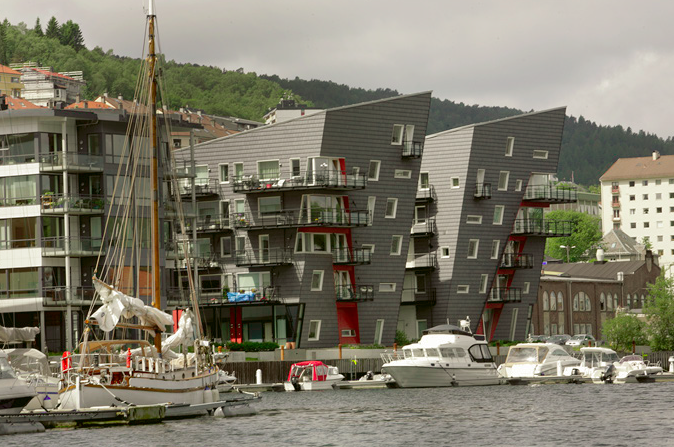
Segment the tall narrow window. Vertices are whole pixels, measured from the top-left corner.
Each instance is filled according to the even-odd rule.
[[[501,191],[506,191],[508,186],[509,175],[509,171],[501,171],[499,175],[498,190]]]
[[[310,323],[309,328],[308,341],[318,341],[320,338],[320,336],[321,320],[311,320]]]
[[[394,124],[392,133],[391,144],[394,145],[401,145],[403,140],[404,125],[400,124]]]
[[[321,291],[322,289],[323,280],[324,272],[323,270],[314,270],[312,274],[311,290],[314,291]]]
[[[374,217],[376,200],[376,196],[369,196],[368,199],[367,207],[368,213],[368,225],[372,225]]]
[[[481,277],[480,285],[480,289],[479,292],[482,293],[486,293],[487,289],[488,281],[488,274],[482,274]]]
[[[403,235],[393,235],[392,238],[390,255],[400,255],[402,250]]]
[[[507,140],[506,148],[505,152],[505,156],[511,157],[513,154],[514,144],[515,138],[513,137],[508,137]]]
[[[493,240],[491,250],[490,259],[496,259],[498,258],[499,252],[500,240]]]
[[[503,205],[496,205],[494,209],[494,213],[493,222],[494,225],[502,225],[503,221],[504,211],[505,206]]]
[[[429,173],[427,172],[421,172],[419,178],[419,189],[423,190],[425,189],[429,189],[430,185],[429,178]]]
[[[389,198],[388,197],[387,202],[385,217],[388,218],[396,218],[398,198]]]
[[[220,164],[219,167],[219,179],[220,183],[228,183],[229,181],[229,165],[227,164]]]
[[[368,174],[368,181],[378,181],[381,162],[378,160],[371,160],[369,165]]]
[[[241,181],[244,173],[244,164],[242,163],[234,163],[234,172],[235,178],[236,180]]]
[[[469,240],[468,251],[468,256],[466,256],[470,259],[476,259],[478,255],[479,240],[477,239],[471,239]]]
[[[374,344],[381,345],[383,330],[385,320],[383,319],[377,319],[375,329]]]
[[[291,171],[290,173],[291,177],[296,177],[301,176],[300,161],[300,159],[290,159],[290,163]]]

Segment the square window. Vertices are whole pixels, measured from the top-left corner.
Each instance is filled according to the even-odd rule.
[[[650,227],[649,222],[644,222],[643,226],[644,228],[648,228]]]
[[[662,180],[658,179],[656,181],[655,179],[655,184],[657,185],[661,185],[661,181]]]
[[[280,177],[280,165],[279,160],[271,160],[269,161],[258,161],[257,164],[258,172],[258,176],[261,181],[268,180],[278,180]]]
[[[498,188],[499,191],[506,191],[507,189],[509,177],[509,171],[501,171],[499,175]]]
[[[664,224],[663,226],[663,221],[657,221],[656,224],[656,228],[663,228]]]
[[[648,200],[648,194],[643,194],[642,199],[644,200]]]
[[[674,192],[670,192],[669,194],[669,198],[672,199],[674,199]]]
[[[674,184],[674,179],[669,179],[669,184]]]
[[[642,186],[648,186],[648,180],[643,180],[642,182]]]
[[[504,210],[505,206],[503,205],[496,205],[494,209],[493,224],[496,225],[502,225],[503,221],[504,214]]]
[[[457,293],[461,294],[465,294],[469,293],[469,285],[458,285],[457,288]]]
[[[656,213],[662,213],[662,207],[657,207],[656,209]]]
[[[635,215],[636,213],[636,209],[630,209],[630,215]]]
[[[219,167],[219,179],[220,183],[229,183],[229,165],[227,164],[220,164]]]
[[[662,198],[662,194],[660,193],[656,193],[655,198],[657,200],[661,200]]]
[[[649,212],[649,208],[643,208],[643,214],[648,214]]]
[[[629,181],[629,185],[630,187],[634,187],[635,185],[635,181]]]
[[[369,165],[368,174],[368,181],[378,181],[380,169],[381,162],[378,160],[371,160]]]
[[[460,182],[458,177],[452,177],[450,180],[450,185],[452,189],[455,189],[460,187]]]
[[[630,223],[630,228],[634,229],[635,227],[636,229],[636,224],[637,223],[634,222]]]
[[[510,157],[513,155],[514,144],[515,138],[513,137],[507,137],[507,143],[506,145],[505,156]]]
[[[657,241],[659,242],[663,242],[663,237],[662,235],[658,235],[657,237]]]
[[[390,255],[400,255],[402,250],[403,235],[393,235],[392,238]]]
[[[481,224],[482,220],[482,216],[480,215],[468,215],[466,218],[466,223],[469,224]]]
[[[479,293],[486,293],[487,291],[488,279],[489,275],[487,274],[482,274],[481,277]]]
[[[498,259],[500,240],[493,240],[491,250],[490,259]]]
[[[471,239],[469,240],[468,251],[468,256],[466,256],[470,259],[476,259],[478,255],[479,239]]]
[[[401,145],[403,140],[403,137],[404,125],[400,124],[394,124],[393,127],[391,142],[392,145]]]
[[[663,256],[664,252],[662,249],[658,249],[657,252],[659,256]]]
[[[309,328],[308,341],[318,341],[320,337],[321,320],[311,320],[310,323]]]
[[[281,212],[281,196],[272,196],[270,197],[262,197],[258,198],[258,212],[260,216],[271,214],[276,214]]]
[[[386,207],[385,218],[396,218],[398,198],[388,198],[387,201]]]
[[[323,270],[314,270],[312,274],[311,289],[311,291],[322,291],[324,272]]]
[[[629,198],[630,201],[635,201],[635,195],[630,195]]]
[[[444,258],[449,258],[450,256],[450,248],[448,247],[441,247],[441,257]],[[673,238],[674,240],[674,235]]]

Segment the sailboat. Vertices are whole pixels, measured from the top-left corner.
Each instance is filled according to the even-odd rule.
[[[150,0],[147,16],[148,48],[136,94],[135,109],[130,115],[126,141],[114,186],[113,197],[104,231],[104,240],[111,242],[101,248],[93,280],[95,291],[77,354],[64,353],[62,361],[62,386],[59,397],[61,409],[76,409],[103,406],[148,405],[165,403],[182,404],[199,404],[217,401],[217,386],[220,374],[215,363],[217,355],[204,336],[193,281],[189,278],[192,308],[182,311],[176,332],[164,341],[162,335],[168,326],[174,325],[173,316],[161,310],[160,217],[160,199],[167,190],[159,189],[160,179],[170,172],[171,153],[157,149],[169,139],[161,139],[158,133],[157,95],[159,90],[155,31],[156,23],[153,0]],[[151,340],[137,340],[126,334],[147,333]],[[177,212],[180,217],[180,195],[176,194]],[[166,118],[162,128],[169,131],[170,122]],[[162,153],[168,156],[162,171]],[[177,179],[173,177],[173,189],[177,190]],[[185,229],[185,220],[180,218],[180,225]],[[182,346],[181,354],[174,350]]]

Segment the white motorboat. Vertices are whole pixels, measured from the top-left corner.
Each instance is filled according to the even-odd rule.
[[[498,371],[501,376],[505,378],[530,378],[542,376],[561,376],[566,368],[578,367],[581,363],[580,360],[572,356],[561,346],[554,343],[520,343],[510,348],[505,362],[498,367]]]
[[[36,395],[35,388],[18,377],[10,365],[6,353],[0,351],[0,415],[17,414],[21,412],[24,408]]]
[[[585,347],[581,349],[582,360],[580,366],[566,370],[564,375],[579,375],[585,378],[590,379],[595,383],[618,383],[635,382],[651,378],[654,376],[663,372],[663,368],[656,365],[647,365],[641,356],[635,355],[631,355],[620,358],[615,351],[608,348],[598,347]]]
[[[337,367],[325,365],[320,361],[304,361],[292,365],[287,379],[284,383],[284,389],[287,391],[309,391],[333,389],[333,385],[344,380],[344,376],[340,374]]]
[[[419,342],[404,346],[402,352],[382,353],[384,364],[381,369],[395,379],[397,386],[404,388],[495,385],[502,383],[491,355],[488,345],[483,336],[474,335],[470,332],[468,320],[463,320],[461,328],[453,325],[441,325],[425,330]]]
[[[37,394],[25,407],[26,410],[47,409],[55,408],[58,403],[60,380],[51,373],[47,356],[43,353],[35,349],[18,348],[2,350],[7,356],[9,362],[18,377],[34,387]]]

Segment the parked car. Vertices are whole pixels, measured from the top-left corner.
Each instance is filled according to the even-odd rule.
[[[588,334],[577,334],[572,337],[566,343],[567,346],[573,346],[571,347],[580,346],[590,346],[590,344],[593,346],[597,346],[597,342],[593,336]]]
[[[554,343],[560,345],[565,345],[567,341],[568,341],[572,338],[570,335],[566,334],[560,334],[558,335],[554,335],[550,337],[547,341],[549,343]]]
[[[530,343],[536,342],[540,342],[542,343],[546,342],[549,338],[549,336],[545,335],[534,335],[530,334],[527,338],[526,341]]]

